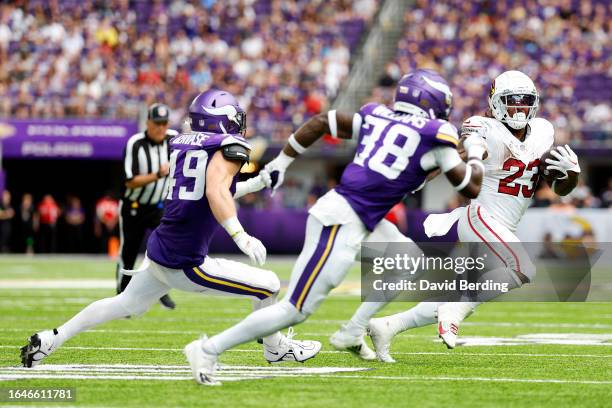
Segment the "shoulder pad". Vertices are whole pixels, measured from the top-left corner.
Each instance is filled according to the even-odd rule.
[[[480,116],[473,116],[468,118],[463,122],[460,133],[462,138],[473,134],[479,134],[484,137],[485,129],[487,126],[487,118]]]
[[[222,141],[221,142],[221,147],[233,144],[237,144],[242,146],[250,150],[251,148],[250,144],[248,143],[246,139],[239,135],[224,135],[224,137]]]
[[[364,105],[360,108],[358,112],[362,117],[368,114],[372,113],[372,112],[376,107],[380,105],[380,104],[372,102]]]
[[[166,134],[166,136],[171,137],[177,136],[179,133],[179,132],[173,129],[167,129]]]
[[[550,145],[554,144],[554,127],[551,122],[543,118],[535,118],[529,121],[529,125],[531,128],[531,133],[537,135],[537,137],[550,143]]]
[[[459,139],[457,130],[455,126],[450,123],[445,121],[440,121],[443,122],[437,129],[435,136],[435,143],[437,144],[455,147],[458,145]]]
[[[222,153],[225,158],[229,160],[236,160],[245,162],[249,162],[249,150],[242,145],[238,144],[229,144],[231,145],[222,146]]]

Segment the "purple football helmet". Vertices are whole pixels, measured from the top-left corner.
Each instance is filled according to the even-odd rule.
[[[445,79],[434,70],[426,69],[418,69],[400,78],[396,88],[393,109],[397,111],[414,114],[427,117],[433,119],[437,118],[447,120],[450,114],[452,107],[452,93],[448,84]]]
[[[226,133],[231,134],[244,134],[246,130],[246,113],[233,95],[225,91],[215,89],[211,89],[196,96],[189,107],[189,114],[191,130],[198,132]]]

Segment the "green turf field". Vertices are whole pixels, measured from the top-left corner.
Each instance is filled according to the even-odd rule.
[[[433,326],[407,332],[397,338],[391,351],[398,362],[394,365],[359,361],[348,354],[334,351],[326,340],[344,319],[348,319],[359,303],[358,296],[343,294],[333,295],[312,318],[295,328],[298,338],[316,339],[324,343],[322,354],[304,364],[268,365],[263,359],[261,348],[257,343],[246,344],[222,356],[221,362],[227,369],[226,376],[239,381],[225,381],[222,387],[202,387],[192,381],[182,353],[182,347],[202,333],[214,334],[238,321],[250,311],[250,302],[228,298],[213,298],[172,291],[179,308],[175,311],[164,311],[157,305],[141,318],[112,322],[72,339],[45,361],[35,373],[19,369],[19,348],[33,332],[59,325],[92,301],[112,295],[113,262],[99,258],[38,258],[0,257],[0,387],[74,387],[77,400],[70,405],[87,406],[200,406],[219,407],[382,406],[451,407],[508,406],[552,407],[581,406],[610,406],[612,395],[612,304],[495,303],[482,306],[461,328],[462,338],[471,344],[449,351],[437,342]],[[273,259],[267,265],[285,281],[292,265],[288,259]],[[411,304],[395,303],[385,313],[407,309]],[[359,281],[356,267],[348,278],[354,284]],[[364,370],[334,373],[339,368]],[[39,376],[34,379],[10,379],[20,376]],[[87,289],[75,288],[79,284],[91,283]],[[46,406],[66,406],[47,402]]]

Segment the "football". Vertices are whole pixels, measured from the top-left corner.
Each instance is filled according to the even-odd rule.
[[[551,151],[557,149],[554,145],[553,147],[544,153],[540,159],[539,172],[546,180],[550,186],[556,178],[563,177],[563,173],[557,170],[546,171],[546,167],[550,164],[546,163],[546,159],[551,159],[556,160],[556,158],[551,155]]]

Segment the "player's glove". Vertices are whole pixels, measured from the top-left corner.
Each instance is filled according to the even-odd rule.
[[[550,151],[550,155],[556,158],[557,160],[549,158],[544,161],[549,165],[546,168],[547,171],[556,170],[563,173],[563,177],[558,178],[558,180],[562,180],[568,178],[568,170],[579,174],[581,171],[577,156],[567,144],[564,146],[558,146],[554,149]]]
[[[274,160],[273,160],[266,165],[264,169],[270,176],[271,181],[270,186],[273,191],[272,195],[283,182],[284,180],[284,175],[288,166],[294,161],[294,157],[289,156],[282,151]]]
[[[248,234],[244,231],[240,231],[232,237],[234,241],[240,250],[250,258],[251,262],[260,266],[264,264],[266,259],[266,249],[261,241]]]
[[[266,249],[260,241],[246,233],[240,223],[237,217],[234,216],[227,219],[221,223],[223,227],[232,238],[240,250],[250,258],[252,263],[259,265],[264,265],[266,258]]]
[[[476,134],[472,134],[463,140],[463,145],[467,153],[468,158],[482,160],[483,157],[486,151],[486,142],[480,135]]]

